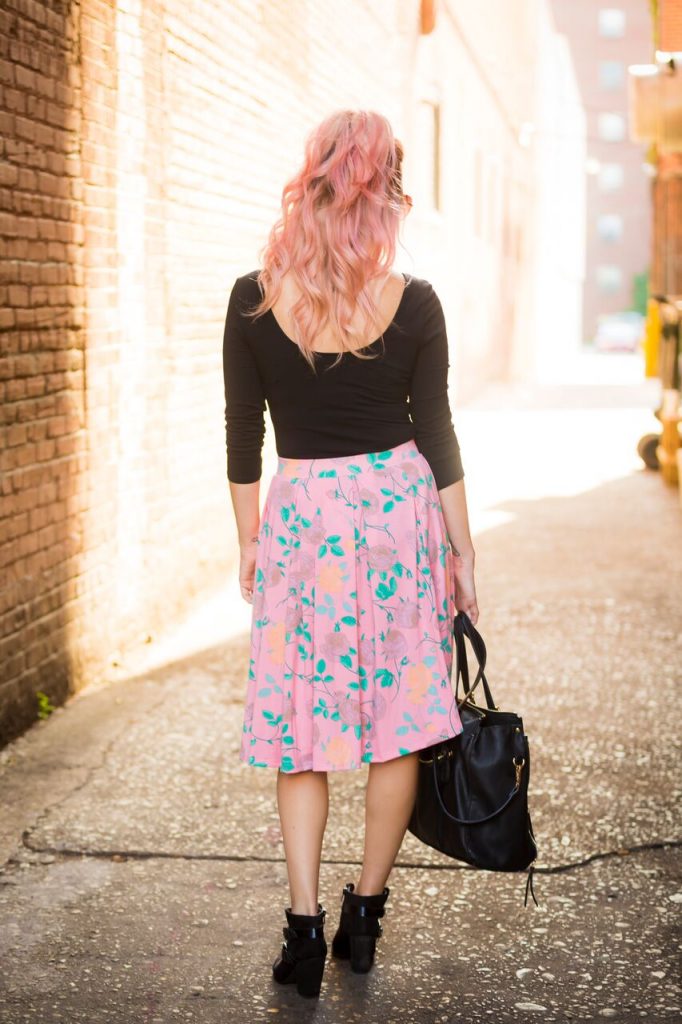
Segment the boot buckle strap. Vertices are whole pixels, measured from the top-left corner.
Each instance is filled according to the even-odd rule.
[[[284,937],[289,940],[293,940],[303,938],[318,938],[324,935],[324,926],[296,927],[283,926],[283,931]]]
[[[352,914],[363,917],[368,917],[379,918],[385,916],[385,907],[381,906],[381,907],[363,904],[351,904],[345,908]]]

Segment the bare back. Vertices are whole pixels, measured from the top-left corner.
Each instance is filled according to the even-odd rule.
[[[386,278],[373,280],[369,286],[373,298],[378,307],[380,330],[372,328],[367,329],[365,316],[362,310],[358,309],[351,322],[357,330],[363,330],[363,338],[358,344],[359,348],[368,345],[383,333],[391,323],[398,309],[406,283],[403,275],[391,273]],[[282,293],[272,309],[272,313],[283,332],[291,339],[294,337],[294,326],[289,311],[299,298],[300,293],[290,274],[284,276]],[[326,325],[318,336],[314,351],[327,352],[339,352],[340,348],[330,327]]]

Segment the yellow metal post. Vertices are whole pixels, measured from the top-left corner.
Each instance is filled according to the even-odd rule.
[[[659,351],[661,331],[661,321],[659,304],[654,298],[649,298],[647,304],[647,311],[643,341],[645,369],[645,377],[657,377],[659,373]]]

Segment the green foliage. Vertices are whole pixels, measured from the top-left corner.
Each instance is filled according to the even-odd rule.
[[[649,273],[646,271],[642,273],[633,275],[632,284],[632,309],[646,316],[647,312],[647,304],[649,289]]]
[[[52,712],[56,710],[55,706],[52,705],[48,696],[43,691],[37,691],[36,696],[38,703],[38,717],[41,719],[45,719],[49,717]]]

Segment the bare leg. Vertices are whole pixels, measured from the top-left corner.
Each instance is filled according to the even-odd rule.
[[[318,909],[319,874],[322,844],[328,815],[328,786],[327,773],[313,770],[293,773],[277,771],[277,800],[286,859],[291,901],[292,913],[309,915],[316,914]]]
[[[418,751],[383,762],[370,763],[365,802],[365,837],[363,863],[360,878],[355,890],[359,895],[370,895],[382,892],[404,837],[414,804],[416,793],[418,773]]]

